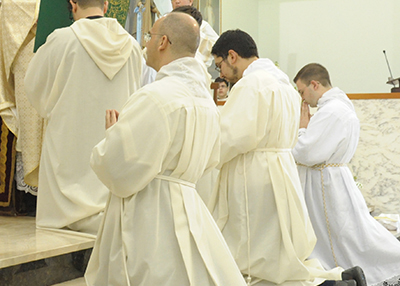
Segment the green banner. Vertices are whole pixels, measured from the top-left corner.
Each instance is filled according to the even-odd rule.
[[[39,13],[38,18],[36,37],[35,41],[34,52],[36,52],[39,47],[45,43],[48,36],[50,34],[56,29],[65,27],[70,26],[72,22],[68,8],[67,0],[41,0]],[[110,0],[108,10],[105,16],[108,17],[116,18],[121,25],[125,26],[130,0]]]
[[[44,44],[46,40],[48,35],[52,33],[55,29],[70,26],[72,22],[68,8],[68,4],[66,0],[41,0],[39,13],[38,18],[37,29],[34,48],[35,53],[39,47]]]

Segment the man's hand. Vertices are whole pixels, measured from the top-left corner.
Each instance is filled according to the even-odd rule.
[[[107,129],[112,126],[118,121],[119,113],[117,110],[106,110],[106,118],[105,122],[106,128]]]
[[[310,119],[313,116],[310,113],[309,105],[305,102],[303,101],[301,109],[300,126],[300,128],[307,128],[307,127],[309,123]]]

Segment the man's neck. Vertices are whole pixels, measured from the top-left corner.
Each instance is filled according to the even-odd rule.
[[[76,21],[77,20],[84,18],[93,17],[99,16],[102,17],[104,16],[104,11],[101,9],[97,7],[91,7],[84,9],[80,9],[78,13],[77,11],[76,17]]]
[[[239,69],[241,72],[241,77],[242,77],[245,70],[255,61],[259,59],[258,57],[254,56],[250,58],[241,58],[241,61],[239,65]]]
[[[324,94],[331,89],[333,88],[331,86],[327,86],[327,87],[321,85],[321,91],[320,89],[321,94],[321,98],[323,94]]]

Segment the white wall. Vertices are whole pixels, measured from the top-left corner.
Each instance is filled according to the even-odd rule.
[[[292,79],[300,68],[309,62],[318,62],[325,66],[330,72],[333,85],[337,86],[349,93],[390,92],[391,86],[386,84],[389,74],[383,52],[386,50],[394,77],[400,77],[400,41],[399,36],[400,18],[397,14],[400,9],[400,1],[396,0],[252,0],[245,1],[232,0],[222,0],[222,31],[239,28],[251,34],[257,43],[261,57],[267,57],[274,61],[278,61],[281,68]]]

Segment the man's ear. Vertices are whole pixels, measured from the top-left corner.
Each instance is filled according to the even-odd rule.
[[[313,90],[317,90],[320,84],[319,82],[315,80],[311,80],[310,84],[312,85]]]
[[[106,14],[108,10],[109,2],[107,1],[104,2],[104,6],[103,10],[104,14]]]
[[[235,50],[230,50],[228,51],[228,55],[227,57],[228,61],[231,65],[236,63],[238,59],[238,55],[237,52],[233,51]]]
[[[71,0],[70,1],[70,3],[72,7],[72,10],[70,10],[74,13],[78,12],[77,11],[77,3]]]
[[[165,35],[163,35],[160,39],[160,43],[158,49],[158,50],[163,51],[161,50],[165,50],[168,45],[169,41],[167,36]]]

